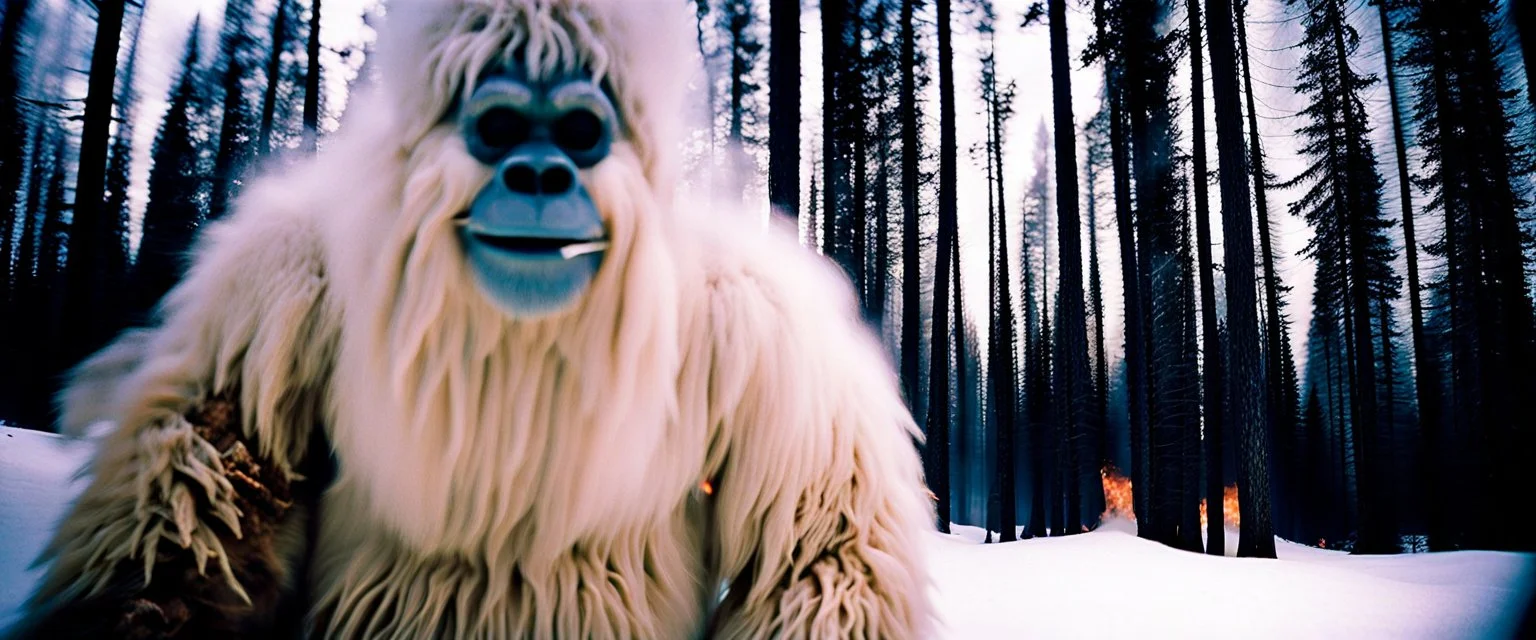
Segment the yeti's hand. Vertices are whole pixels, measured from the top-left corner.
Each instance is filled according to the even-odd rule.
[[[299,473],[314,426],[320,423],[334,333],[326,306],[323,262],[314,233],[304,219],[284,212],[259,190],[244,201],[241,213],[207,232],[188,277],[166,297],[162,325],[152,331],[131,333],[75,371],[63,398],[66,431],[87,420],[110,419],[120,426],[103,440],[89,468],[93,480],[68,513],[43,555],[49,570],[16,631],[23,637],[262,637],[276,629],[282,595],[298,582],[307,506],[294,503],[318,493]]]
[[[900,397],[897,382],[873,334],[858,319],[846,280],[790,242],[775,239],[746,252],[745,266],[722,270],[712,285],[711,318],[714,341],[711,419],[717,414],[724,446],[714,454],[713,545],[719,576],[730,588],[711,625],[717,638],[918,638],[930,630],[927,576],[919,548],[932,521],[914,443],[916,428]]]

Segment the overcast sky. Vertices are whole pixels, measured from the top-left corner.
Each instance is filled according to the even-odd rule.
[[[1016,230],[1023,190],[1033,172],[1037,133],[1043,120],[1048,128],[1052,102],[1048,32],[1043,23],[1025,29],[1018,26],[1028,0],[998,0],[996,4],[999,81],[1018,83],[1015,114],[1006,127],[1005,176],[1011,226]],[[1299,10],[1273,0],[1252,0],[1248,16],[1258,114],[1268,168],[1281,180],[1292,178],[1301,167],[1292,135],[1303,100],[1290,89],[1300,52],[1293,47],[1300,39]],[[960,228],[968,301],[973,318],[984,318],[987,266],[986,197],[984,167],[965,150],[984,139],[982,108],[978,95],[980,38],[970,27],[973,19],[957,9],[954,41],[960,159],[959,194]],[[189,26],[197,13],[203,16],[206,52],[212,56],[223,0],[150,0],[142,47],[138,90],[144,101],[138,123],[140,155],[136,195],[142,204],[148,169],[148,149],[161,117]],[[1311,235],[1304,222],[1286,211],[1297,190],[1272,192],[1269,209],[1276,234],[1279,274],[1289,287],[1290,332],[1298,358],[1303,358],[1313,273],[1312,262],[1297,256]],[[809,186],[811,146],[819,138],[821,103],[819,16],[814,2],[807,2],[802,21],[803,191]],[[1113,215],[1107,195],[1100,198],[1100,259],[1108,308],[1107,339],[1112,355],[1121,352],[1121,289]],[[322,34],[327,50],[355,48],[374,36],[361,17],[378,0],[326,0]],[[1386,86],[1381,82],[1367,89],[1364,96],[1373,122],[1375,148],[1385,181],[1384,198],[1390,217],[1400,220]],[[1375,7],[1356,1],[1350,18],[1363,37],[1356,68],[1380,76],[1382,57]],[[1100,107],[1101,70],[1076,63],[1072,74],[1075,124],[1079,129]],[[1068,1],[1068,24],[1073,60],[1078,61],[1092,31],[1090,3]],[[1181,65],[1176,87],[1181,132],[1189,133],[1189,70]],[[1210,190],[1215,262],[1221,264],[1219,187],[1213,177]],[[937,143],[937,69],[927,97],[928,145]],[[1215,134],[1207,70],[1207,139],[1212,172],[1215,168]],[[349,78],[339,72],[326,77],[332,102],[339,105]],[[933,48],[931,5],[922,16],[925,45]],[[1185,28],[1184,4],[1179,2],[1168,27]],[[1432,237],[1438,228],[1431,221],[1420,220],[1420,237]],[[676,6],[683,0],[629,0]],[[340,58],[327,51],[328,67],[341,67]],[[265,15],[274,0],[257,0]]]

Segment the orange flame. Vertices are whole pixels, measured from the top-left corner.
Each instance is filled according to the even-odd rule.
[[[1239,526],[1240,522],[1237,489],[1236,485],[1229,485],[1224,488],[1223,497],[1223,519],[1226,525],[1234,528]],[[1206,527],[1208,522],[1206,501],[1203,497],[1200,504],[1200,519],[1202,529]]]
[[[699,487],[705,495],[712,495],[714,491],[712,483],[709,480],[705,480],[700,483]]]
[[[1105,498],[1105,510],[1102,517],[1106,519],[1113,517],[1119,517],[1135,521],[1133,502],[1134,498],[1132,481],[1112,467],[1106,467],[1101,470],[1101,481]],[[1236,527],[1240,524],[1237,489],[1235,485],[1225,487],[1223,498],[1223,519],[1228,526]],[[1206,501],[1202,498],[1199,508],[1202,529],[1207,525]]]
[[[1105,509],[1102,519],[1117,517],[1134,520],[1133,494],[1131,480],[1120,473],[1112,467],[1106,467],[1101,470],[1101,478],[1105,499]]]

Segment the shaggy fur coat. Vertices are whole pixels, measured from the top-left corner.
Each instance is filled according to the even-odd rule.
[[[918,435],[878,341],[860,322],[850,286],[835,267],[757,219],[672,199],[689,41],[685,23],[656,3],[619,0],[397,0],[380,41],[381,81],[356,101],[349,119],[318,157],[250,184],[232,216],[206,229],[186,279],[165,300],[158,327],[126,335],[78,371],[63,400],[66,429],[106,419],[119,425],[91,464],[93,482],[66,518],[45,556],[51,567],[22,632],[64,628],[80,613],[174,619],[159,637],[269,632],[276,618],[296,609],[309,636],[352,638],[484,637],[597,638],[923,637],[931,628],[921,544],[932,519],[913,442]],[[573,308],[547,318],[512,320],[477,291],[453,222],[491,175],[467,153],[450,114],[481,72],[497,64],[523,64],[532,79],[583,68],[610,90],[624,125],[611,157],[580,174],[605,220],[612,244],[596,279]],[[333,454],[335,480],[258,527],[239,475],[304,486],[306,461]],[[238,412],[237,436],[261,464],[241,467],[200,422],[215,399]],[[185,590],[200,579],[185,611],[142,599],[146,589]]]

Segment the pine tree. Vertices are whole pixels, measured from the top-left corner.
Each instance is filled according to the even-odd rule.
[[[1145,458],[1148,423],[1148,398],[1146,351],[1146,314],[1141,255],[1143,251],[1137,244],[1131,192],[1131,146],[1128,137],[1128,116],[1126,68],[1128,57],[1123,34],[1127,0],[1095,0],[1096,36],[1086,58],[1090,61],[1101,61],[1105,68],[1105,84],[1109,109],[1108,121],[1117,233],[1118,237],[1125,312],[1125,356],[1128,429],[1131,449],[1130,468],[1133,491],[1133,510],[1139,524],[1147,521],[1150,485]],[[1138,526],[1138,535],[1148,533]]]
[[[1464,510],[1451,518],[1466,528],[1465,545],[1482,548],[1536,549],[1536,534],[1519,525],[1503,505],[1518,504],[1524,456],[1536,447],[1536,432],[1522,403],[1536,383],[1536,337],[1528,279],[1530,235],[1524,221],[1529,214],[1530,149],[1516,141],[1509,103],[1518,95],[1506,86],[1501,43],[1493,34],[1498,7],[1492,0],[1422,0],[1412,7],[1403,29],[1412,41],[1403,59],[1416,73],[1414,114],[1425,159],[1421,185],[1433,194],[1427,208],[1443,215],[1443,236],[1427,249],[1444,260],[1445,268],[1436,285],[1444,290],[1449,349],[1444,404],[1447,433],[1457,435],[1466,448],[1452,453],[1454,469],[1446,474],[1467,483],[1440,494],[1457,498]]]
[[[1138,529],[1145,536],[1172,546],[1178,544],[1177,508],[1180,430],[1185,423],[1180,386],[1187,377],[1180,354],[1184,318],[1177,256],[1179,229],[1178,190],[1175,172],[1174,141],[1177,136],[1171,87],[1174,64],[1174,34],[1157,33],[1170,8],[1166,0],[1128,0],[1122,3],[1124,14],[1123,54],[1125,58],[1126,102],[1136,190],[1139,275],[1148,294],[1142,312],[1147,325],[1149,422],[1148,438],[1144,443],[1151,500],[1146,519],[1138,518]]]
[[[999,86],[995,62],[996,58],[994,22],[990,4],[980,6],[981,18],[977,27],[988,43],[982,58],[981,82],[982,98],[987,109],[986,116],[987,143],[985,150],[990,179],[989,197],[996,203],[991,222],[991,288],[994,302],[989,335],[988,356],[992,403],[996,414],[995,475],[993,488],[997,509],[997,525],[1001,542],[1016,540],[1015,439],[1017,427],[1017,363],[1010,278],[1005,189],[1003,182],[1003,125],[1012,115],[1015,86],[1012,82]]]
[[[1227,374],[1228,420],[1239,427],[1239,477],[1238,488],[1240,519],[1239,557],[1275,557],[1272,517],[1267,425],[1262,410],[1265,397],[1258,360],[1259,347],[1257,304],[1254,281],[1254,239],[1248,186],[1249,166],[1243,143],[1237,74],[1237,57],[1233,34],[1234,18],[1231,0],[1207,0],[1206,7],[1217,128],[1222,210],[1224,267],[1227,313]]]
[[[118,67],[118,61],[126,4],[125,0],[102,0],[97,3],[97,28],[93,47],[82,124],[70,228],[72,234],[67,277],[63,283],[65,306],[61,320],[65,325],[63,332],[72,338],[60,344],[57,366],[66,366],[103,345],[113,329],[110,311],[104,309],[107,277],[115,254],[112,248],[121,242],[114,222],[118,212],[106,210],[106,173]]]
[[[257,156],[264,157],[272,153],[272,137],[275,124],[277,102],[283,78],[283,57],[296,35],[290,25],[291,4],[289,0],[278,0],[273,16],[266,69],[266,86],[262,96],[262,105],[258,121],[258,131],[254,151]]]
[[[729,56],[728,93],[728,120],[726,156],[728,175],[732,183],[731,196],[740,199],[745,199],[746,180],[757,173],[757,167],[747,148],[757,144],[757,136],[752,134],[759,121],[757,95],[762,88],[756,80],[758,63],[763,46],[758,36],[754,3],[750,0],[725,0],[721,13],[719,27],[722,31]]]
[[[1381,437],[1382,404],[1378,396],[1378,373],[1373,332],[1375,317],[1385,298],[1397,289],[1397,278],[1389,266],[1393,256],[1385,232],[1390,226],[1381,209],[1382,181],[1378,173],[1361,92],[1376,80],[1353,70],[1349,60],[1358,48],[1358,35],[1346,22],[1340,0],[1306,0],[1302,64],[1297,90],[1312,99],[1302,113],[1307,122],[1296,131],[1305,142],[1300,152],[1313,162],[1289,184],[1309,184],[1302,198],[1292,205],[1292,214],[1303,215],[1316,232],[1306,251],[1318,261],[1320,299],[1331,307],[1342,310],[1351,374],[1349,400],[1359,498],[1359,528],[1356,553],[1396,553],[1398,545],[1391,503],[1385,439]]]
[[[253,76],[252,71],[258,64],[259,46],[252,34],[253,0],[229,0],[226,4],[220,39],[220,52],[215,69],[222,95],[217,149],[215,153],[208,212],[209,219],[218,219],[225,214],[231,201],[238,194],[244,171],[252,154],[257,122],[248,99],[246,86]]]
[[[1105,318],[1098,250],[1098,177],[1109,160],[1108,121],[1108,110],[1101,109],[1085,128],[1086,150],[1084,161],[1084,173],[1086,177],[1086,193],[1089,260],[1088,293],[1093,322],[1094,399],[1090,418],[1091,430],[1089,451],[1093,452],[1091,469],[1086,469],[1088,486],[1093,487],[1089,494],[1088,514],[1094,519],[1104,511],[1104,497],[1098,473],[1110,466],[1107,429],[1108,361],[1105,339]]]
[[[116,131],[110,146],[105,207],[103,213],[111,224],[107,230],[112,241],[104,249],[101,299],[108,307],[100,311],[117,316],[125,310],[120,307],[127,302],[124,295],[124,280],[129,268],[129,228],[131,209],[128,193],[131,187],[132,157],[134,150],[134,124],[137,118],[138,97],[135,85],[140,36],[143,28],[143,15],[141,11],[135,23],[115,102],[118,110]]]
[[[1211,232],[1209,218],[1208,171],[1206,154],[1204,69],[1201,8],[1200,0],[1188,0],[1190,65],[1191,69],[1192,147],[1195,228],[1198,260],[1200,321],[1202,329],[1201,350],[1203,361],[1203,424],[1206,466],[1207,554],[1218,556],[1225,555],[1224,532],[1222,454],[1225,402],[1223,356],[1215,328],[1217,323]]]
[[[149,182],[149,203],[144,214],[142,239],[134,270],[135,290],[141,312],[148,312],[180,278],[185,265],[183,259],[203,218],[203,190],[205,177],[201,174],[199,148],[203,141],[199,122],[206,99],[199,83],[199,48],[201,19],[194,21],[188,37],[179,75],[170,97],[170,104],[157,136],[152,153],[153,161]]]
[[[1284,442],[1295,432],[1299,397],[1294,359],[1290,345],[1288,322],[1283,313],[1285,302],[1281,294],[1289,288],[1281,283],[1276,271],[1273,235],[1268,206],[1268,184],[1273,178],[1266,170],[1253,89],[1246,32],[1245,1],[1234,5],[1238,52],[1243,80],[1248,128],[1248,154],[1258,235],[1264,299],[1262,307],[1265,315],[1261,328],[1265,377],[1265,416],[1273,440]],[[1276,476],[1282,476],[1287,470],[1281,465]],[[1280,492],[1271,491],[1271,495],[1284,494]]]
[[[1434,440],[1443,420],[1440,403],[1441,367],[1438,351],[1428,345],[1424,327],[1423,290],[1420,280],[1418,257],[1419,250],[1413,204],[1412,177],[1409,171],[1402,99],[1396,76],[1398,61],[1394,53],[1395,30],[1386,0],[1378,0],[1377,4],[1383,47],[1383,58],[1389,94],[1402,221],[1402,233],[1410,310],[1411,337],[1414,362],[1415,396],[1420,437],[1423,442]],[[1439,500],[1427,499],[1426,520],[1429,543],[1432,549],[1446,541],[1447,524]],[[1432,495],[1441,483],[1438,464],[1424,464],[1425,483]]]
[[[1081,445],[1091,428],[1091,417],[1094,405],[1094,389],[1089,368],[1080,237],[1081,221],[1077,195],[1079,191],[1076,148],[1077,128],[1073,117],[1065,6],[1064,0],[1050,0],[1049,7],[1052,54],[1053,104],[1055,143],[1058,235],[1060,263],[1060,303],[1058,307],[1059,357],[1057,362],[1061,372],[1056,379],[1056,392],[1064,397],[1065,415],[1061,416],[1061,423],[1066,430],[1067,466],[1069,481],[1067,489],[1067,520],[1064,533],[1078,533],[1082,528],[1081,488],[1092,473],[1083,471],[1088,465],[1080,465]]]
[[[951,519],[951,499],[949,466],[952,434],[950,406],[950,285],[953,277],[957,297],[959,286],[958,262],[957,179],[957,147],[955,127],[955,103],[951,33],[951,0],[938,0],[936,6],[939,51],[940,107],[939,223],[936,246],[929,388],[930,397],[927,415],[927,439],[925,476],[933,492],[938,496],[937,513],[938,527],[941,532],[948,532]],[[955,314],[955,339],[959,346],[964,344],[964,324],[958,319],[962,310],[956,300],[953,307]],[[963,346],[956,347],[959,378],[963,380],[964,358]],[[964,383],[957,385],[957,404],[964,405]],[[905,229],[906,235],[915,235],[915,229]]]
[[[1042,319],[1044,280],[1036,266],[1045,262],[1045,230],[1050,204],[1050,138],[1043,120],[1037,128],[1033,175],[1025,191],[1021,209],[1020,286],[1023,308],[1023,347],[1022,360],[1024,417],[1029,439],[1028,465],[1031,489],[1031,513],[1026,532],[1031,538],[1061,533],[1061,527],[1053,526],[1050,519],[1060,512],[1060,504],[1052,490],[1058,441],[1047,432],[1054,430],[1048,413],[1053,400],[1050,396],[1049,365],[1045,356],[1048,341],[1045,328],[1048,323]]]

